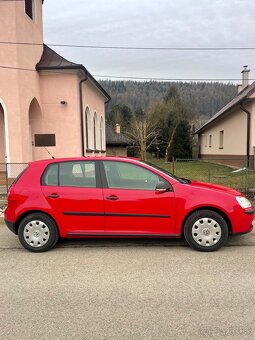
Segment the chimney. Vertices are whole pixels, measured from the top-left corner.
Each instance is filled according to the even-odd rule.
[[[246,65],[242,67],[244,67],[244,68],[241,73],[242,73],[242,90],[248,86],[249,86],[249,74],[250,70],[248,70],[248,66]]]
[[[239,94],[242,90],[243,89],[242,84],[238,84],[237,87],[237,93]]]
[[[121,125],[117,124],[115,126],[115,132],[118,134],[120,134],[120,126]]]

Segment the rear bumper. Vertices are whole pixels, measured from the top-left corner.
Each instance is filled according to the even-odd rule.
[[[5,218],[5,223],[6,225],[9,229],[10,230],[15,234],[17,234],[15,228],[15,223],[7,220]]]

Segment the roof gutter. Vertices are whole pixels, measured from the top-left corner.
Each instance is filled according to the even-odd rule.
[[[246,153],[247,159],[247,168],[249,168],[250,158],[250,143],[251,127],[251,112],[250,112],[246,109],[243,106],[243,101],[239,106],[241,110],[247,114],[247,140],[246,145],[247,149]]]
[[[80,104],[80,112],[81,130],[81,135],[82,153],[83,158],[85,155],[85,150],[84,133],[84,123],[83,106],[83,95],[82,86],[85,81],[87,81],[88,77],[88,74],[85,70],[84,72],[85,76],[80,80],[79,84],[79,88]]]

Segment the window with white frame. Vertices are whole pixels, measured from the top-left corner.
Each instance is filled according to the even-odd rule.
[[[219,133],[219,149],[223,149],[224,145],[224,130],[221,130]]]
[[[97,150],[98,148],[97,149],[98,145],[98,123],[97,114],[95,111],[94,116],[93,122],[94,128],[94,150]]]
[[[204,135],[205,145],[206,148],[207,146],[207,135]]]
[[[212,135],[209,135],[209,146],[211,149],[212,145]]]
[[[91,120],[89,108],[87,106],[85,113],[85,123],[86,139],[86,147],[87,149],[91,149],[91,133],[90,118]]]
[[[103,117],[101,117],[100,122],[100,135],[101,151],[105,150],[105,126]]]

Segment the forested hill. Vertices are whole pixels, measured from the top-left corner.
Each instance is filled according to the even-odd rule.
[[[220,109],[227,103],[234,98],[237,92],[237,87],[232,84],[197,82],[167,82],[149,81],[145,82],[131,81],[105,81],[100,81],[100,83],[112,98],[106,110],[109,111],[113,105],[120,104],[125,104],[130,107],[131,110],[136,110],[137,108],[148,109],[153,102],[161,100],[165,97],[170,85],[175,85],[177,88],[184,102],[190,109],[194,113],[200,116],[206,116],[210,117]]]

